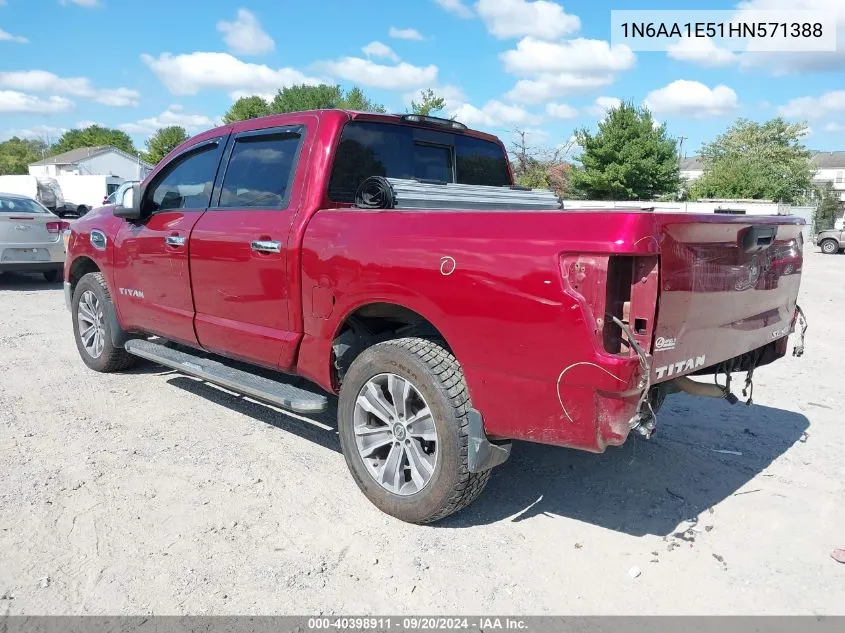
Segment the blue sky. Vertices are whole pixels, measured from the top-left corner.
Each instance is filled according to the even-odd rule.
[[[240,2],[181,0],[0,0],[0,139],[15,134],[56,138],[64,130],[93,122],[126,130],[142,149],[144,139],[159,126],[178,123],[193,133],[216,124],[238,94],[271,94],[282,85],[323,80],[359,86],[392,111],[404,111],[416,90],[432,87],[448,99],[449,112],[465,123],[510,139],[514,127],[530,130],[532,144],[554,146],[566,142],[576,127],[596,125],[606,107],[619,98],[648,104],[673,137],[686,137],[683,153],[690,155],[739,116],[763,120],[779,114],[811,124],[807,144],[818,150],[845,149],[845,0],[711,0],[686,3],[685,8],[733,9],[740,5],[756,8],[812,8],[826,10],[839,24],[836,53],[736,53],[712,48],[682,52],[638,52],[610,44],[610,9],[630,7],[617,1],[439,0],[363,0],[355,4],[338,0],[244,0]],[[677,1],[637,0],[637,9],[677,9]]]

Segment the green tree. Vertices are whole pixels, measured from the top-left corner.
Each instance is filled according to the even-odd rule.
[[[271,113],[282,113],[308,110],[337,108],[376,112],[385,112],[384,107],[369,100],[363,92],[357,86],[346,92],[338,85],[332,85],[322,84],[314,86],[301,84],[279,90],[270,106]]]
[[[628,102],[609,110],[605,119],[598,124],[598,132],[594,135],[586,129],[575,131],[576,142],[582,147],[581,168],[571,170],[572,186],[581,191],[585,197],[597,199],[650,200],[663,194],[678,191],[680,180],[676,141],[668,136],[665,125],[656,126],[648,108],[639,108]]]
[[[270,104],[259,96],[245,97],[238,100],[222,118],[227,123],[273,114],[311,110],[340,108],[360,111],[385,112],[384,106],[371,101],[360,88],[354,87],[346,92],[338,85],[319,84],[315,86],[302,84],[280,89]]]
[[[427,116],[446,108],[446,102],[444,98],[439,96],[431,89],[425,89],[420,92],[420,103],[412,100],[410,106],[411,112],[418,115]]]
[[[180,126],[168,126],[157,130],[154,135],[147,139],[145,142],[147,150],[143,157],[145,161],[154,166],[163,159],[166,155],[180,144],[189,138],[184,128]]]
[[[235,122],[264,116],[270,113],[270,105],[265,99],[256,95],[252,96],[239,98],[231,107],[223,117],[223,122],[227,124]]]
[[[819,202],[814,214],[814,218],[815,230],[818,231],[833,228],[835,220],[843,216],[843,211],[832,183],[826,182],[824,185],[818,188]]]
[[[75,129],[67,131],[52,148],[52,154],[58,154],[82,147],[111,146],[133,155],[138,154],[131,139],[125,132],[115,129],[107,128],[95,125],[82,129]]]
[[[386,112],[385,107],[372,101],[357,87],[354,87],[343,95],[338,107],[351,110],[366,112],[375,112],[382,113]]]
[[[779,117],[762,123],[740,118],[724,133],[702,147],[700,154],[704,164],[704,173],[691,187],[691,198],[722,198],[765,199],[791,203],[799,199],[811,186],[813,172],[810,153],[800,140],[807,134],[806,123],[790,123]]]
[[[41,159],[49,153],[49,146],[43,141],[13,137],[0,144],[0,175],[28,175],[28,165]]]

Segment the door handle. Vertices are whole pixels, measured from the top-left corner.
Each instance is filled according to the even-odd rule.
[[[253,251],[269,253],[281,253],[281,242],[277,241],[256,240],[251,242],[251,247]]]
[[[186,238],[181,236],[167,236],[165,239],[166,244],[169,246],[180,247],[185,245]]]

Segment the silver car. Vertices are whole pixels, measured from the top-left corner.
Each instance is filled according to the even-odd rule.
[[[0,273],[6,271],[41,272],[48,282],[58,282],[62,277],[66,251],[63,233],[69,229],[69,223],[63,220],[33,199],[20,195],[0,193]]]

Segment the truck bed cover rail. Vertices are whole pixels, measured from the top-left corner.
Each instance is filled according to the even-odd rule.
[[[549,190],[463,184],[392,178],[372,177],[365,180],[359,188],[355,198],[355,206],[363,208],[430,209],[475,209],[494,210],[498,209],[519,210],[562,210],[562,202],[555,193]]]

